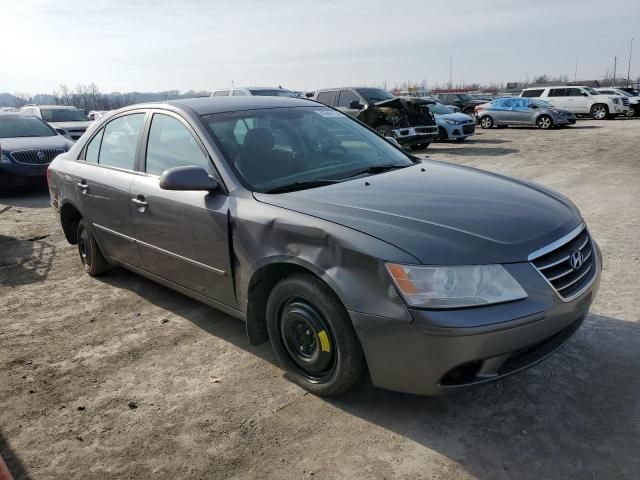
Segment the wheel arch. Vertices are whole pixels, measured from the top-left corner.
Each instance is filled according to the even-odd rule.
[[[62,204],[59,212],[61,225],[66,239],[71,245],[77,245],[77,235],[78,225],[83,216],[79,209],[72,202],[68,201]]]
[[[327,273],[323,271],[316,266],[300,258],[283,256],[267,258],[256,267],[249,281],[247,299],[247,323],[246,327],[249,340],[252,345],[257,345],[269,340],[266,324],[266,306],[269,295],[275,285],[281,280],[295,273],[305,273],[313,276],[328,286],[342,305],[346,309],[342,294],[338,286]]]

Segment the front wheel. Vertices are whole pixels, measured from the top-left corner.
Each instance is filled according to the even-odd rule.
[[[324,396],[336,396],[348,390],[361,378],[364,368],[364,360],[363,353],[347,312],[332,291],[323,282],[308,274],[295,274],[280,281],[271,291],[267,304],[267,328],[272,346],[277,357],[293,381],[311,393]]]
[[[536,123],[539,129],[548,129],[552,128],[553,124],[552,118],[547,115],[542,115],[537,119]]]
[[[609,114],[608,109],[606,105],[598,104],[594,105],[591,109],[591,115],[593,119],[597,120],[601,120],[605,119],[608,115]]]
[[[494,123],[493,118],[487,115],[480,118],[480,124],[481,128],[485,129],[489,129],[493,127]]]
[[[108,265],[99,247],[93,234],[89,228],[87,222],[83,219],[81,219],[78,225],[77,236],[77,242],[80,258],[86,272],[91,276],[97,276],[101,274],[106,270]]]
[[[448,139],[448,134],[444,127],[439,127],[438,130],[438,135],[437,140],[440,141],[444,141]]]

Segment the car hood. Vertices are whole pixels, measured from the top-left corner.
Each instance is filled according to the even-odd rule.
[[[260,201],[343,225],[378,238],[407,252],[423,264],[475,264],[526,262],[530,253],[558,239],[580,225],[582,221],[579,213],[573,204],[561,195],[534,184],[471,168],[431,161],[426,161],[418,165],[369,177],[317,188],[276,195],[255,193],[255,198]]]
[[[94,121],[79,121],[77,122],[48,122],[51,126],[55,128],[68,129],[87,129]]]
[[[61,149],[68,150],[73,143],[60,135],[56,135],[49,137],[29,137],[7,138],[0,138],[0,149],[4,152],[10,152],[24,150],[47,149]]]
[[[452,113],[448,114],[435,114],[436,119],[449,120],[461,122],[465,122],[472,121],[474,120],[468,115],[460,113]]]

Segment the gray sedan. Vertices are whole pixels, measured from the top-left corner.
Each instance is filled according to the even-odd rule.
[[[542,129],[548,129],[559,126],[575,125],[576,119],[574,114],[567,110],[555,107],[543,100],[521,97],[501,98],[479,106],[475,107],[475,115],[483,129],[491,128],[495,126],[536,126]]]
[[[50,166],[50,195],[68,242],[77,245],[82,264],[89,275],[98,276],[115,264],[190,296],[244,321],[251,344],[269,341],[292,381],[318,395],[336,395],[346,391],[368,373],[375,386],[404,392],[434,394],[470,387],[505,377],[537,363],[561,347],[581,325],[598,290],[602,257],[577,208],[566,197],[538,185],[467,167],[412,157],[360,122],[332,108],[302,98],[244,97],[190,99],[130,106],[98,120],[68,153],[58,156]]]

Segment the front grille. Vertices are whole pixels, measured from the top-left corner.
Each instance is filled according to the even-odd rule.
[[[569,238],[559,246],[532,259],[532,263],[563,300],[568,301],[578,296],[591,284],[597,273],[597,262],[593,243],[585,226],[573,238]],[[583,262],[579,265],[572,261],[572,257],[581,258]]]
[[[417,133],[421,133],[426,134],[436,133],[436,127],[416,127],[415,130]]]
[[[622,103],[623,105],[628,107],[629,105],[629,99],[625,97],[622,98]]]
[[[37,150],[27,150],[10,152],[14,161],[21,164],[38,165],[45,165],[51,163],[56,156],[65,152],[63,149],[41,149]]]
[[[470,134],[474,133],[475,129],[475,125],[473,124],[465,124],[467,125],[463,125],[463,133],[466,134]]]

